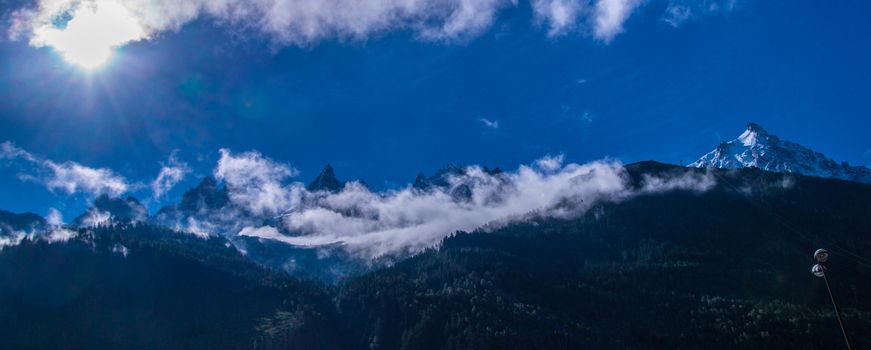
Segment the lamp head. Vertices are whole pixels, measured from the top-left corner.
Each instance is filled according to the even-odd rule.
[[[823,263],[827,262],[829,255],[829,253],[824,249],[819,249],[815,251],[814,255],[814,259],[819,263]]]
[[[811,270],[812,274],[816,276],[817,277],[824,277],[825,275],[825,268],[823,265],[819,264],[815,264],[812,268]]]

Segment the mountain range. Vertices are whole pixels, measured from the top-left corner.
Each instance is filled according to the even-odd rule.
[[[414,254],[400,254],[377,260],[359,259],[343,250],[340,244],[311,246],[289,245],[283,242],[237,234],[247,227],[275,227],[281,235],[291,237],[301,234],[285,229],[280,217],[266,217],[254,215],[231,201],[231,189],[211,176],[205,176],[197,186],[186,191],[178,203],[164,206],[153,215],[135,198],[111,198],[105,195],[97,196],[89,209],[66,225],[71,229],[91,227],[113,223],[143,222],[204,237],[222,235],[255,262],[302,277],[318,279],[333,283],[349,274],[361,272]],[[734,140],[722,143],[713,151],[706,154],[687,167],[726,169],[756,168],[768,171],[862,182],[871,182],[871,170],[865,167],[840,164],[822,154],[769,133],[758,124],[750,123],[742,134]],[[416,191],[443,191],[456,203],[464,203],[472,200],[474,183],[456,182],[460,178],[466,175],[471,168],[449,165],[430,176],[419,174],[409,187]],[[366,187],[365,181],[340,181],[329,163],[318,176],[304,188],[308,191],[303,202],[310,206],[323,205],[324,195],[340,193],[350,182]],[[0,236],[18,232],[37,233],[50,231],[50,225],[41,217],[32,213],[15,214],[0,210]],[[482,167],[481,172],[505,182],[502,169]],[[350,217],[362,214],[353,212],[360,209],[342,209],[338,211]]]
[[[324,349],[614,348],[774,348],[807,349],[840,347],[843,343],[824,283],[809,273],[814,249],[822,247],[830,250],[829,280],[855,348],[871,347],[871,302],[862,292],[871,289],[870,228],[871,185],[818,172],[805,174],[796,169],[827,163],[825,157],[804,158],[805,148],[770,135],[755,124],[717,155],[713,165],[682,167],[649,161],[621,166],[619,176],[626,186],[614,194],[620,199],[595,201],[576,215],[526,215],[508,223],[452,232],[430,248],[366,261],[338,244],[303,246],[261,237],[235,234],[243,227],[275,227],[286,238],[299,234],[281,229],[281,217],[255,216],[233,202],[233,189],[207,176],[178,201],[150,216],[138,199],[99,196],[87,211],[63,227],[34,214],[0,213],[0,342],[9,348]],[[429,194],[466,211],[485,193],[488,204],[502,200],[488,195],[474,181],[495,181],[494,189],[516,181],[499,169],[450,166],[431,176],[418,175],[406,196]],[[302,205],[324,205],[359,182],[339,180],[329,165],[308,187]],[[581,205],[585,198],[568,197],[549,209],[559,214]],[[337,208],[344,217],[364,218],[358,207]],[[598,169],[569,179],[572,184],[589,180]],[[212,229],[225,229],[229,234],[212,234]],[[694,181],[705,186],[681,186]]]
[[[799,144],[784,140],[755,123],[749,123],[745,131],[733,140],[721,143],[717,148],[687,166],[694,168],[708,168],[729,169],[756,168],[769,171],[871,183],[871,170],[863,166],[852,166],[846,163],[840,163]],[[205,176],[197,186],[186,191],[177,204],[171,204],[161,208],[153,215],[134,197],[114,198],[104,195],[96,197],[90,208],[69,223],[69,227],[87,227],[112,221],[145,221],[179,230],[198,229],[191,222],[222,227],[229,225],[215,225],[218,221],[239,221],[239,208],[233,208],[228,186],[220,184],[211,176]],[[471,184],[461,183],[452,185],[451,180],[467,174],[468,167],[449,165],[430,176],[419,173],[411,184],[411,188],[421,191],[444,190],[457,202],[467,201],[472,195]],[[3,232],[26,231],[44,231],[47,225],[44,219],[33,213],[15,214],[0,210],[0,228]],[[311,193],[339,193],[350,182],[339,180],[329,163],[318,176],[304,188]],[[500,168],[491,169],[483,167],[481,172],[498,178],[503,172]],[[365,181],[352,181],[365,187]],[[313,195],[308,201],[318,201]]]

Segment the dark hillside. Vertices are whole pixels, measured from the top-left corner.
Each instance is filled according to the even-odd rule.
[[[325,323],[317,320],[330,312],[313,313],[300,311],[310,309],[330,310],[329,298],[322,287],[293,279],[264,269],[250,262],[219,238],[206,240],[144,225],[118,225],[79,232],[81,236],[66,243],[29,242],[0,251],[0,341],[7,348],[157,349],[176,349],[253,348],[257,335],[255,325],[264,317],[271,316],[278,310],[300,312],[301,319],[310,324]],[[300,344],[310,340],[298,335],[296,339]],[[320,335],[330,331],[319,330]]]
[[[358,341],[389,348],[836,348],[844,346],[822,282],[809,273],[814,249],[825,246],[832,251],[831,280],[845,312],[857,348],[871,347],[871,301],[863,291],[871,290],[871,263],[851,254],[864,255],[870,251],[871,186],[841,181],[778,175],[754,170],[717,174],[720,186],[704,194],[677,192],[645,196],[617,204],[602,205],[576,221],[544,220],[510,226],[491,233],[460,233],[444,241],[443,246],[392,267],[346,282],[337,303],[352,324],[366,325],[358,329]],[[629,166],[632,176],[653,172],[679,172],[688,170],[652,163]]]

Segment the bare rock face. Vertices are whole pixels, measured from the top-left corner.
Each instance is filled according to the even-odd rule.
[[[344,182],[338,180],[332,167],[328,164],[314,181],[307,186],[307,190],[312,192],[319,191],[340,192],[344,186]]]
[[[78,227],[86,227],[95,226],[112,221],[121,222],[144,221],[148,219],[148,211],[135,197],[129,197],[125,199],[117,198],[112,198],[106,195],[101,195],[95,199],[90,208],[84,213],[73,220],[73,226]]]

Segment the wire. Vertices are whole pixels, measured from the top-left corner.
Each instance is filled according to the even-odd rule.
[[[824,272],[822,277],[823,277],[825,284],[827,290],[834,308],[837,319],[848,350],[852,350],[852,348],[844,324],[843,320],[840,313],[838,305],[836,302],[832,292],[825,272]]]
[[[754,197],[752,203],[772,214],[781,225],[797,234],[809,244],[814,245],[814,237],[819,241],[824,241],[828,248],[837,252],[844,253],[846,258],[871,270],[871,259],[867,258],[849,250],[836,243],[834,240],[818,235],[806,232],[794,226],[785,218],[777,213],[770,204],[766,202],[760,197]],[[714,176],[720,180],[736,192],[740,192],[740,189],[736,186],[724,176],[715,172]],[[766,205],[764,208],[762,204]],[[833,247],[836,249],[831,249]]]

